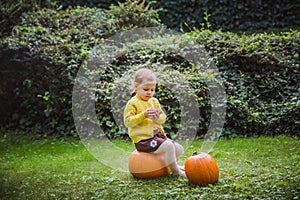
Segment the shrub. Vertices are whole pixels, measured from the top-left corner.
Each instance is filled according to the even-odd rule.
[[[31,13],[23,14],[21,25],[14,27],[12,35],[1,40],[1,72],[3,76],[11,78],[2,80],[2,86],[12,85],[8,88],[1,87],[3,105],[1,111],[8,114],[0,122],[5,126],[11,128],[30,129],[43,134],[76,135],[72,113],[72,89],[78,69],[85,65],[85,61],[91,54],[91,50],[97,46],[101,47],[103,40],[121,31],[141,27],[148,27],[159,25],[159,20],[155,11],[140,2],[134,4],[120,3],[119,7],[111,6],[110,11],[93,8],[73,8],[57,11],[46,9]],[[299,135],[299,83],[299,31],[290,31],[278,33],[262,33],[246,35],[220,31],[213,32],[205,29],[195,30],[181,37],[176,45],[182,45],[195,40],[205,48],[215,60],[225,86],[227,95],[227,108],[225,129],[223,134],[228,136],[239,135],[282,134]],[[188,80],[199,106],[200,117],[199,121],[187,122],[188,131],[196,127],[198,136],[201,136],[207,132],[211,118],[211,101],[208,88],[205,80],[210,77],[210,72],[198,69],[179,52],[171,48],[172,43],[168,37],[162,37],[154,39],[134,42],[129,46],[125,53],[114,57],[115,61],[98,69],[103,75],[97,84],[94,97],[98,119],[95,123],[101,127],[109,137],[127,135],[122,130],[122,126],[113,115],[111,103],[111,96],[118,80],[129,71],[146,64],[151,64],[156,69],[164,68],[175,73],[174,77],[164,77],[168,84],[172,84],[172,78],[177,78],[176,73]],[[176,98],[174,92],[162,85],[158,86],[157,95],[162,103],[169,118],[165,126],[167,132],[174,136],[181,127],[181,119],[185,117],[187,113],[181,113],[180,102]],[[136,24],[129,24],[123,13],[133,12],[138,9],[139,13],[130,15]],[[126,102],[125,95],[119,103],[121,107]],[[130,94],[128,88],[122,88]]]
[[[122,25],[123,19],[119,18],[120,12],[124,12],[127,8],[118,9],[116,6],[111,6],[111,12],[106,10],[93,8],[82,8],[80,7],[57,11],[49,9],[45,9],[30,13],[25,13],[22,18],[22,23],[14,28],[12,35],[1,40],[1,65],[3,76],[10,74],[13,78],[9,80],[2,80],[4,85],[15,85],[9,88],[15,92],[4,92],[5,96],[3,100],[7,101],[14,98],[19,104],[11,104],[9,111],[4,106],[0,109],[7,112],[10,117],[2,119],[2,123],[9,127],[25,129],[33,129],[38,132],[43,133],[67,134],[75,132],[73,122],[71,109],[72,105],[71,93],[75,76],[78,69],[93,47],[99,45],[102,39],[110,36],[119,31],[142,26],[152,26],[157,24],[157,16],[153,10],[140,3],[135,3],[136,9],[144,11],[141,16],[135,13],[134,17],[144,19],[137,24],[126,24]],[[7,90],[2,87],[2,91]]]
[[[227,88],[228,102],[227,123],[226,127],[230,129],[234,129],[236,133],[244,135],[275,134],[293,134],[300,135],[297,131],[299,128],[299,85],[298,81],[300,77],[299,66],[299,48],[296,44],[300,41],[299,31],[293,31],[277,33],[259,33],[248,35],[239,35],[232,33],[219,31],[215,32],[208,31],[194,32],[198,41],[205,44],[206,48],[211,52],[212,56],[216,56],[219,69],[222,73],[225,80],[225,84]]]
[[[298,130],[300,125],[299,116],[299,85],[298,81],[300,76],[299,69],[298,42],[299,44],[299,31],[294,31],[278,33],[262,33],[247,35],[238,35],[233,33],[220,31],[214,32],[206,30],[196,31],[189,34],[181,40],[177,41],[179,46],[185,43],[193,38],[201,44],[204,44],[206,49],[215,60],[222,76],[222,80],[226,88],[227,98],[227,108],[225,128],[223,134],[225,136],[237,136],[274,135],[278,134],[295,135],[299,135]],[[167,38],[158,38],[147,42],[152,45],[148,45],[149,49],[141,45],[131,46],[131,52],[118,58],[106,72],[111,72],[110,86],[114,87],[113,81],[119,78],[128,70],[132,69],[132,66],[149,63],[160,68],[169,66],[169,68],[178,71],[187,79],[195,94],[199,107],[200,117],[197,132],[197,136],[202,136],[206,133],[211,122],[211,103],[209,95],[209,90],[205,80],[210,75],[200,70],[195,70],[194,66],[184,58],[177,52],[172,51],[168,46],[170,43]],[[180,122],[182,115],[179,102],[174,93],[161,85],[157,89],[157,95],[159,99],[163,104],[169,118],[165,126],[168,133],[175,134],[181,127]],[[100,100],[99,105],[110,105],[110,101],[101,102]],[[192,121],[187,129],[192,131],[192,126],[196,124]],[[105,111],[99,112],[100,116],[104,116],[109,107]],[[101,94],[106,91],[108,96],[112,93],[106,89]],[[105,120],[101,124],[108,123]],[[106,131],[111,130],[107,126]],[[110,116],[109,120],[114,117]]]
[[[9,35],[13,27],[21,22],[21,17],[23,13],[31,12],[39,10],[45,8],[52,8],[56,7],[56,2],[54,1],[48,1],[28,0],[24,0],[12,1],[4,0],[0,2],[0,8],[1,6],[0,13],[0,38],[6,36],[4,35]]]
[[[299,13],[300,4],[296,1],[288,0],[262,1],[258,0],[252,1],[221,0],[209,1],[195,1],[179,0],[157,1],[145,0],[153,8],[159,12],[159,17],[166,26],[170,28],[178,31],[182,30],[189,31],[194,28],[209,28],[214,31],[221,29],[225,31],[238,32],[273,31],[287,31],[291,28],[300,28]],[[27,0],[20,0],[13,2],[5,0],[0,2],[0,18],[1,36],[10,34],[12,28],[20,23],[22,14],[27,12],[40,10],[45,8],[66,10],[70,8],[83,7],[109,9],[111,4],[118,5],[118,2],[128,2],[127,6],[133,4],[125,0],[92,0],[88,1],[78,0],[49,1]],[[125,11],[123,15],[130,14]]]
[[[152,7],[162,9],[159,13],[161,20],[166,26],[175,30],[180,30],[189,31],[194,27],[198,29],[203,28],[209,28],[216,31],[220,29],[225,31],[238,32],[270,31],[274,30],[283,31],[281,30],[287,31],[291,28],[300,28],[300,18],[298,10],[299,10],[300,6],[299,2],[290,0],[283,1],[279,0],[269,1],[262,1],[258,0],[246,1],[229,0],[201,1],[194,0],[190,1],[184,0],[178,0],[176,1],[170,0],[158,1]],[[209,15],[209,27],[206,22]]]

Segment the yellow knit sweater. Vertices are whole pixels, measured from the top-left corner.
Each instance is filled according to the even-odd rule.
[[[157,129],[161,129],[163,133],[162,123],[163,124],[166,120],[166,116],[164,112],[162,110],[159,101],[155,98],[153,97],[147,101],[146,101],[142,99],[137,95],[133,97],[128,101],[124,111],[124,123],[127,128],[128,128],[128,132],[129,136],[135,144],[141,140],[149,139],[149,138],[153,137],[153,130]],[[154,108],[162,112],[157,120],[153,120],[145,117],[144,112],[144,111],[149,108]]]

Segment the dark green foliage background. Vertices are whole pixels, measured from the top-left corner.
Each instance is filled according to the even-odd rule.
[[[228,105],[227,120],[227,126],[234,129],[239,134],[247,135],[266,134],[270,135],[277,134],[294,134],[299,135],[299,90],[300,70],[299,47],[297,44],[300,42],[299,31],[295,31],[275,33],[256,33],[248,35],[238,35],[233,33],[217,31],[218,32],[204,31],[190,34],[196,34],[199,42],[204,43],[206,47],[217,60],[217,66],[222,73],[225,80]]]
[[[164,1],[159,1],[153,6],[156,8],[164,8],[160,13],[161,20],[170,28],[178,30],[182,29],[186,31],[193,27],[200,28],[209,28],[212,30],[217,30],[221,29],[225,31],[238,32],[248,32],[274,30],[282,29],[287,30],[290,28],[300,28],[300,14],[298,10],[300,9],[300,2],[292,0],[269,0],[265,1],[257,0],[216,0],[212,1],[208,0],[162,0]],[[207,27],[205,23],[205,11],[210,15],[209,20],[211,27]]]
[[[288,31],[290,28],[295,29],[300,29],[300,0],[269,0],[265,1],[257,0],[216,0],[212,1],[208,0],[163,0],[154,2],[151,0],[145,0],[145,2],[152,3],[150,6],[155,9],[159,9],[159,17],[163,23],[169,28],[179,31],[190,31],[194,27],[199,28],[209,28],[212,30],[220,30],[234,32],[248,32],[248,33],[260,31]],[[0,3],[1,8],[0,13],[0,25],[1,35],[5,35],[9,34],[13,26],[20,23],[22,13],[30,11],[35,11],[44,8],[48,8],[53,9],[57,8],[65,10],[71,7],[75,8],[78,6],[103,8],[108,9],[111,4],[118,5],[118,1],[124,3],[126,0],[92,0],[88,1],[78,0],[52,0],[42,1],[32,0],[12,1],[3,0]],[[209,16],[209,26],[207,26],[207,16]]]
[[[11,33],[3,32],[0,47],[0,57],[1,81],[0,91],[1,95],[0,118],[1,128],[29,130],[43,134],[53,134],[63,136],[69,135],[76,136],[72,113],[72,90],[77,71],[89,54],[90,50],[94,47],[101,44],[101,38],[107,38],[122,30],[127,30],[137,27],[149,27],[159,25],[159,11],[146,7],[140,3],[127,3],[105,9],[77,7],[58,10],[46,8],[23,13],[20,19],[13,28]],[[215,60],[218,68],[222,75],[227,95],[227,111],[225,128],[223,132],[224,136],[243,136],[285,134],[299,136],[300,125],[299,112],[299,96],[300,64],[299,53],[300,33],[297,29],[264,33],[240,34],[218,30],[211,31],[221,27],[216,25],[213,18],[220,15],[214,14],[204,24],[206,28],[193,30],[185,35],[204,45],[206,49]],[[199,137],[206,133],[210,117],[210,102],[205,84],[197,71],[193,71],[192,66],[175,52],[158,51],[159,47],[152,49],[144,50],[140,49],[123,56],[109,66],[107,76],[99,82],[106,86],[106,93],[99,94],[96,104],[102,108],[97,114],[99,118],[99,123],[109,136],[124,135],[116,125],[111,113],[110,100],[111,83],[132,65],[149,61],[170,65],[182,73],[190,74],[190,82],[196,93],[201,113],[198,132]],[[180,116],[179,108],[175,107],[176,99],[170,101],[168,91],[158,87],[157,95],[164,104],[170,117],[166,125],[168,132],[177,132]],[[282,21],[277,21],[280,25],[272,27],[278,28],[297,25],[298,20],[291,20],[295,13],[290,11]],[[258,20],[257,29],[264,28]],[[221,5],[233,5],[225,1]],[[287,8],[292,10],[296,6]],[[234,13],[231,9],[227,13]],[[178,5],[174,6],[179,9]]]

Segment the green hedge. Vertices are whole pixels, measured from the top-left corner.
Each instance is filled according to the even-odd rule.
[[[78,69],[93,47],[100,44],[102,38],[108,37],[119,31],[130,29],[137,27],[145,27],[153,26],[158,24],[157,12],[137,2],[135,4],[125,3],[118,6],[111,6],[109,11],[101,9],[91,8],[80,8],[63,10],[57,11],[49,9],[45,9],[35,12],[24,14],[22,18],[22,22],[19,26],[15,26],[11,36],[2,39],[0,55],[1,61],[1,76],[10,78],[1,80],[1,102],[5,102],[1,107],[1,111],[8,114],[1,119],[1,124],[12,128],[31,129],[43,133],[68,134],[75,131],[73,123],[71,107],[71,93],[75,76]]]
[[[284,1],[280,0],[268,1],[254,0],[248,1],[250,0],[216,0],[212,1],[206,0],[166,0],[164,1],[157,1],[157,3],[153,5],[155,9],[159,8],[163,10],[159,12],[162,22],[168,27],[179,31],[180,30],[188,31],[194,27],[198,28],[209,28],[212,30],[217,30],[222,29],[223,31],[240,32],[246,32],[278,30],[283,30],[288,31],[289,28],[300,28],[300,12],[299,14],[300,5],[299,1],[287,0]],[[207,27],[207,17],[206,12],[209,16],[208,20],[210,27]]]
[[[151,7],[155,9],[160,9],[159,16],[163,24],[170,28],[178,31],[182,30],[189,31],[195,27],[199,29],[204,28],[209,28],[216,31],[220,29],[224,31],[238,32],[242,32],[287,31],[291,28],[296,29],[300,29],[300,5],[299,1],[289,0],[280,0],[268,1],[254,0],[248,1],[228,0],[216,0],[212,1],[204,0],[171,0],[157,1],[154,4],[152,0],[145,0],[145,2],[152,3]],[[89,1],[77,0],[44,1],[32,0],[20,0],[13,2],[7,0],[0,2],[0,25],[1,35],[9,35],[14,25],[20,24],[22,13],[40,10],[45,8],[66,10],[71,7],[76,8],[77,6],[82,7],[98,8],[109,9],[110,4],[118,5],[118,2],[125,2],[125,0],[93,0]]]
[[[298,45],[300,41],[300,31],[293,31],[277,33],[260,33],[248,35],[240,35],[228,32],[224,32],[220,31],[214,32],[208,30],[196,31],[187,34],[186,40],[194,39],[205,46],[206,50],[210,53],[211,57],[215,58],[218,68],[221,71],[227,95],[227,108],[225,128],[223,134],[225,136],[243,135],[243,136],[287,134],[288,135],[299,135],[300,122],[299,113],[300,104],[299,93],[300,68],[299,49]],[[153,45],[150,49],[145,50],[144,47],[136,47],[132,53],[119,58],[109,71],[117,74],[111,77],[118,78],[133,65],[144,63],[155,63],[172,66],[172,68],[178,71],[188,79],[197,96],[197,100],[199,104],[199,110],[201,114],[198,132],[198,136],[205,134],[209,127],[211,113],[209,92],[203,76],[208,76],[200,71],[194,71],[193,65],[185,60],[179,53],[166,50],[168,45],[167,39],[158,38],[157,41],[147,41]],[[180,123],[180,110],[174,94],[163,90],[159,86],[157,96],[165,106],[167,113],[170,118],[166,125],[167,131],[173,133],[177,131]],[[100,116],[104,115],[106,113],[101,113]],[[104,105],[101,101],[99,105]]]
[[[1,102],[6,102],[1,107],[1,111],[7,114],[5,118],[1,118],[1,123],[5,128],[32,130],[41,134],[76,135],[72,113],[72,91],[77,71],[94,47],[101,45],[101,38],[106,38],[122,30],[132,29],[134,27],[147,27],[158,25],[158,20],[157,12],[139,4],[121,4],[122,6],[113,6],[109,11],[93,8],[79,8],[57,11],[46,9],[23,15],[22,24],[15,27],[12,35],[1,40],[0,61],[1,72],[3,77],[10,77],[2,80],[1,85],[10,87],[1,87]],[[299,135],[300,126],[299,113],[299,39],[300,31],[290,31],[278,33],[263,33],[247,35],[238,35],[233,33],[220,31],[211,31],[203,29],[193,31],[182,38],[182,42],[196,40],[203,45],[215,60],[218,68],[222,75],[227,95],[227,114],[224,135],[258,135],[263,134],[272,135],[276,134]],[[120,78],[126,71],[132,67],[146,63],[153,63],[157,66],[169,66],[187,77],[196,94],[201,116],[197,130],[199,136],[205,134],[209,126],[211,110],[207,87],[202,77],[209,75],[198,71],[177,52],[170,51],[167,47],[167,38],[161,38],[150,42],[149,48],[144,49],[142,45],[133,44],[129,53],[120,56],[105,69],[106,76],[99,80],[99,88],[96,98],[96,103],[98,122],[107,135],[112,136],[124,134],[116,124],[112,114],[110,103],[111,92],[115,86],[113,81]],[[165,88],[159,87],[157,93],[169,117],[166,126],[167,131],[173,135],[180,127],[180,109],[175,97]],[[127,16],[133,17],[128,20]],[[127,22],[136,22],[133,24]]]
[[[193,33],[200,43],[204,43],[213,56],[217,57],[218,66],[226,81],[229,109],[227,115],[227,125],[236,132],[236,134],[244,133],[244,135],[263,134],[273,135],[276,134],[294,134],[299,135],[299,100],[300,92],[299,88],[300,72],[299,45],[296,45],[300,42],[299,31],[293,31],[277,33],[259,33],[248,35],[239,35],[231,33],[203,31]]]

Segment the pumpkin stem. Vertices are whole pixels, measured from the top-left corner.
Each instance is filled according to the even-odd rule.
[[[199,155],[199,152],[194,152],[192,155],[194,156]]]

